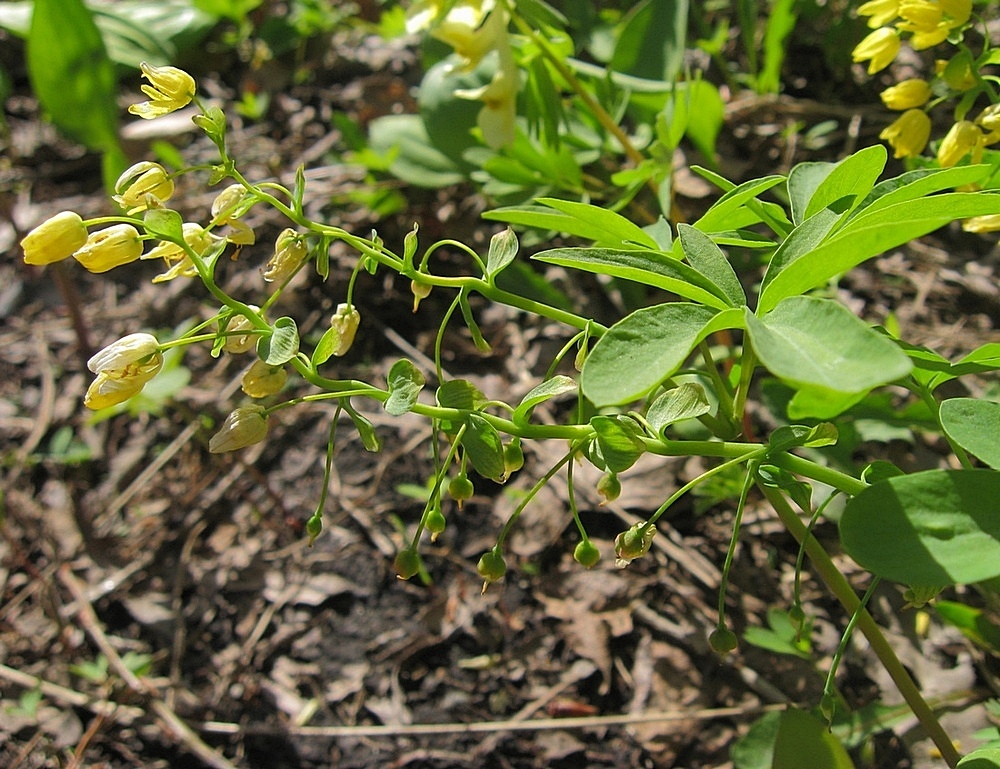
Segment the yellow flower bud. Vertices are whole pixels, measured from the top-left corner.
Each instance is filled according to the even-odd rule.
[[[90,386],[84,400],[85,406],[93,410],[98,410],[124,402],[138,393],[161,369],[163,361],[157,339],[148,333],[135,333],[118,340],[92,356],[87,365],[97,376]]]
[[[921,153],[929,140],[931,128],[930,118],[921,109],[911,109],[906,111],[895,121],[880,133],[880,139],[888,142],[894,150],[894,157],[898,158],[909,157],[915,157]]]
[[[347,353],[353,343],[360,321],[360,315],[357,309],[347,303],[340,303],[331,319],[331,325],[338,333],[339,339],[337,348],[333,352],[333,356],[342,356]]]
[[[881,99],[886,106],[894,110],[906,110],[924,105],[930,98],[932,94],[930,85],[923,79],[914,78],[905,80],[884,90],[881,94]]]
[[[151,100],[129,106],[129,112],[145,119],[151,119],[183,108],[194,98],[196,91],[195,81],[188,73],[171,66],[157,67],[141,62],[140,67],[143,76],[148,79],[150,84],[141,86],[141,89]]]
[[[886,25],[892,21],[898,16],[899,8],[899,0],[871,0],[861,5],[858,9],[858,15],[870,17],[867,24],[871,28],[877,28]]]
[[[284,387],[288,374],[282,366],[272,366],[261,360],[257,360],[243,376],[241,386],[244,393],[253,398],[263,398],[277,393]]]
[[[80,216],[76,213],[67,211],[56,214],[29,232],[21,242],[25,263],[35,265],[44,265],[60,261],[69,257],[87,242],[88,232]]]
[[[92,273],[101,273],[132,262],[140,258],[143,251],[142,241],[138,232],[131,224],[117,224],[91,234],[84,245],[73,254],[74,258]]]
[[[212,224],[218,225],[227,223],[245,213],[243,206],[248,197],[247,190],[241,185],[235,184],[229,186],[220,192],[212,203],[211,212],[213,217]]]
[[[172,196],[174,189],[174,182],[164,168],[158,163],[143,161],[132,166],[119,177],[115,185],[116,194],[112,198],[130,215],[147,209],[159,207]]]
[[[869,61],[868,74],[873,74],[885,68],[894,60],[900,49],[900,39],[898,34],[893,28],[884,27],[874,31],[864,38],[853,50],[852,57],[854,62]]]
[[[266,410],[257,404],[236,408],[226,419],[222,427],[209,441],[209,450],[213,453],[222,453],[246,447],[258,443],[266,437],[267,431]]]
[[[270,282],[284,282],[298,269],[308,254],[308,249],[303,236],[297,233],[292,228],[287,228],[280,233],[276,240],[274,254],[265,267],[262,274],[265,281]]]
[[[970,218],[965,221],[962,226],[963,230],[975,233],[980,233],[991,232],[1000,230],[1000,214],[989,214]]]
[[[255,345],[257,338],[255,334],[236,334],[232,332],[251,331],[255,328],[251,321],[243,315],[239,315],[232,318],[225,329],[227,336],[222,349],[229,353],[237,354],[246,352]],[[255,311],[259,312],[260,308],[255,305],[248,305]]]
[[[971,151],[975,163],[977,153],[981,155],[982,151],[983,133],[975,123],[963,119],[954,124],[942,140],[938,148],[937,157],[940,166],[944,168],[954,166]]]

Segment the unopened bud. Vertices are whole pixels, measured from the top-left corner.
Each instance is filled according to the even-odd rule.
[[[433,287],[429,284],[419,282],[415,280],[412,280],[410,285],[411,291],[414,296],[413,311],[416,314],[420,302],[429,296]]]
[[[622,486],[617,474],[612,472],[608,472],[599,480],[596,488],[597,492],[602,498],[601,506],[618,499],[621,493]]]
[[[406,548],[398,552],[394,560],[394,567],[398,579],[407,580],[419,573],[420,569],[420,557],[416,550],[412,548]]]
[[[490,584],[499,580],[505,575],[507,568],[506,562],[498,548],[495,548],[483,554],[478,563],[477,568],[477,572],[484,580],[482,591],[485,595],[486,590]]]
[[[464,472],[451,480],[448,487],[448,492],[452,499],[456,501],[460,510],[462,509],[464,502],[472,497],[474,493],[474,484]]]
[[[524,455],[520,438],[515,435],[509,443],[504,446],[503,455],[505,470],[507,477],[521,469],[524,464]]]
[[[255,444],[261,441],[266,437],[267,431],[266,410],[261,406],[253,405],[236,408],[226,419],[222,427],[209,441],[209,450],[213,453],[221,453],[235,450]]]
[[[574,550],[574,558],[578,563],[587,568],[591,568],[597,564],[601,556],[599,549],[589,540],[585,540],[578,543]]]
[[[339,337],[337,348],[331,353],[335,356],[342,356],[348,352],[352,345],[360,323],[360,315],[357,309],[351,305],[344,303],[340,303],[331,318],[331,326],[336,329]]]
[[[265,281],[282,283],[289,278],[296,272],[308,254],[308,248],[303,235],[298,234],[292,228],[287,228],[280,233],[276,240],[275,247],[275,252],[263,270],[262,275]]]
[[[148,161],[143,161],[132,166],[120,175],[115,185],[116,194],[112,197],[129,215],[151,208],[158,208],[174,194],[174,183],[168,173],[160,164]]]
[[[253,398],[263,398],[277,393],[283,388],[287,379],[287,371],[281,366],[273,366],[263,361],[258,359],[243,376],[241,385],[244,393]]]
[[[720,654],[726,654],[737,648],[738,640],[734,632],[724,626],[719,626],[709,635],[709,643],[713,650]]]
[[[21,242],[25,264],[44,265],[60,261],[70,256],[87,242],[88,232],[80,216],[73,212],[66,211],[55,215],[33,229]]]

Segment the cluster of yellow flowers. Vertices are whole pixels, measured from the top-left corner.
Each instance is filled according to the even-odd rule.
[[[177,240],[161,240],[146,252],[143,244],[155,236],[140,232],[144,220],[135,217],[162,208],[174,193],[174,179],[160,164],[143,160],[126,170],[117,181],[113,197],[125,214],[84,221],[75,211],[60,212],[35,227],[21,242],[26,265],[49,265],[72,257],[92,273],[101,273],[137,260],[163,259],[168,270],[152,279],[154,283],[199,275],[199,268],[210,255],[218,256],[227,243],[240,248],[255,243],[254,230],[239,220],[259,199],[245,186],[237,183],[223,190],[212,203],[210,224],[183,223]],[[133,397],[162,369],[164,349],[185,340],[162,344],[149,333],[132,333],[108,345],[89,360],[88,367],[96,376],[85,396],[86,407],[96,410],[112,407]],[[140,71],[152,84],[141,89],[151,100],[129,108],[132,113],[148,120],[184,107],[196,97],[195,81],[189,74],[173,67],[154,67],[144,63]],[[259,306],[236,303],[231,311],[224,310],[219,317],[221,349],[229,353],[246,353],[269,328]],[[235,409],[209,443],[211,452],[235,450],[262,440],[267,433],[267,409],[256,404]],[[288,227],[277,236],[272,257],[261,270],[264,281],[281,288],[305,263],[309,253],[306,236]],[[286,367],[257,359],[249,367],[242,379],[242,390],[255,400],[275,394],[284,387],[287,376]],[[340,356],[349,350],[360,322],[359,312],[350,304],[341,304],[331,318],[331,328],[337,340],[330,354]],[[225,237],[212,231],[228,227]],[[110,223],[107,227],[89,231],[92,226]]]
[[[859,7],[858,14],[867,17],[869,26],[875,29],[854,48],[854,62],[868,62],[868,74],[874,74],[895,61],[904,39],[913,50],[925,50],[960,34],[971,21],[972,0],[870,0]],[[980,86],[980,82],[967,56],[956,56],[951,61],[937,60],[935,76],[931,82],[918,78],[907,79],[885,90],[880,96],[887,107],[903,112],[879,137],[891,144],[896,158],[915,157],[922,153],[930,140],[932,122],[926,111],[936,95],[947,96],[966,93]],[[938,145],[936,156],[941,167],[951,167],[970,154],[973,162],[979,162],[985,147],[1000,141],[1000,112],[994,104],[984,110],[975,121],[959,119]]]
[[[509,15],[506,9],[492,0],[460,0],[456,3],[443,0],[420,0],[410,8],[406,28],[411,34],[429,28],[433,36],[450,45],[461,60],[461,70],[472,71],[489,53],[496,52],[497,60],[496,70],[489,83],[477,89],[461,89],[454,92],[457,97],[483,101],[484,105],[477,117],[477,124],[487,145],[495,149],[511,144],[515,138],[516,102],[519,84],[519,74],[514,60],[508,33]]]

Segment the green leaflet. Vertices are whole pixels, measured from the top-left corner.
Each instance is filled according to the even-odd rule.
[[[1000,469],[1000,404],[989,401],[970,398],[955,398],[943,401],[939,413],[942,426],[946,434],[956,443],[994,469]]]

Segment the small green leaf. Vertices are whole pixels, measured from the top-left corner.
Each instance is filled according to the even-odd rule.
[[[1000,748],[990,747],[985,747],[974,751],[961,759],[957,765],[957,769],[1000,769]]]
[[[739,215],[746,210],[746,203],[767,190],[785,181],[785,177],[780,175],[772,175],[744,183],[727,191],[704,215],[695,222],[693,226],[705,233],[713,233],[723,230],[728,230],[753,223],[760,220],[759,216],[751,213],[743,224],[734,224],[734,216]]]
[[[837,427],[830,423],[821,423],[815,426],[797,425],[785,425],[778,428],[770,435],[768,444],[771,451],[787,451],[792,448],[801,447],[819,447],[836,444],[838,437]]]
[[[257,348],[258,357],[266,363],[273,366],[279,366],[285,364],[297,354],[299,347],[299,338],[295,321],[287,315],[276,320],[271,334],[263,337],[258,341]]]
[[[633,421],[620,415],[615,417],[598,415],[592,418],[590,422],[597,435],[597,442],[607,470],[616,473],[622,472],[632,466],[645,450],[645,444],[638,438],[638,429]]]
[[[506,477],[506,467],[504,461],[504,447],[498,431],[481,414],[473,412],[468,415],[466,423],[467,429],[462,440],[462,445],[470,462],[475,470],[481,475],[502,484]]]
[[[719,312],[700,305],[684,303],[668,303],[638,310],[610,328],[599,340],[586,359],[581,376],[581,384],[584,395],[599,407],[626,403],[642,397],[678,370],[698,343],[713,332],[724,329],[741,328],[743,324],[742,310],[735,308]]]
[[[810,484],[799,479],[788,471],[773,465],[761,465],[757,470],[758,476],[763,484],[768,487],[777,488],[785,491],[788,495],[802,510],[807,512],[811,511],[812,488]]]
[[[794,222],[799,223],[826,208],[835,208],[839,212],[852,210],[861,203],[874,186],[885,165],[887,154],[884,146],[879,144],[865,148],[837,163],[804,163],[793,168],[789,176],[788,187]]]
[[[406,359],[400,359],[391,368],[387,378],[390,395],[383,405],[386,412],[395,416],[401,415],[410,411],[416,403],[418,396],[426,381],[423,375],[412,362]]]
[[[438,405],[443,407],[469,411],[481,409],[488,400],[482,392],[469,381],[461,379],[453,379],[440,384],[436,394]]]
[[[376,453],[381,451],[382,444],[375,430],[374,426],[369,419],[354,409],[346,399],[342,399],[342,405],[344,409],[349,415],[358,431],[365,449],[370,452]]]
[[[326,330],[317,343],[311,357],[311,360],[314,367],[318,367],[326,362],[338,348],[340,344],[340,333],[336,327],[332,326]]]
[[[1000,652],[1000,626],[987,615],[982,609],[956,602],[938,600],[933,602],[933,607],[937,614],[950,624],[957,628],[968,638],[977,644],[996,653]]]
[[[626,246],[630,244],[658,249],[655,239],[632,221],[613,211],[589,204],[554,198],[538,198],[539,202],[579,221],[584,226],[597,229],[591,230],[600,236],[591,239],[604,244],[618,246]]]
[[[530,390],[524,397],[513,413],[511,420],[517,424],[526,425],[533,409],[542,402],[561,395],[577,391],[578,385],[571,377],[557,375],[541,383]]]
[[[970,398],[954,398],[942,402],[940,409],[940,420],[945,433],[956,443],[994,469],[1000,469],[1000,403]]]
[[[786,298],[761,320],[747,310],[746,314],[747,332],[754,350],[763,365],[776,376],[793,385],[820,388],[839,394],[861,393],[905,376],[912,368],[912,362],[892,340],[873,330],[844,306],[832,300],[801,296]]]
[[[864,568],[879,576],[912,586],[941,586],[974,583],[1000,576],[1000,516],[996,516],[996,501],[1000,496],[1000,473],[992,470],[932,470],[886,479],[868,487],[846,504],[840,523],[841,538],[845,551]]]
[[[496,275],[512,262],[516,256],[519,246],[517,237],[509,226],[501,232],[494,235],[491,239],[487,258],[486,271],[487,278],[492,281]]]
[[[678,224],[678,237],[688,263],[705,276],[722,291],[731,306],[746,306],[746,296],[742,286],[734,270],[727,257],[719,247],[708,235],[689,225]]]
[[[710,407],[704,388],[697,383],[685,382],[661,395],[650,405],[645,416],[647,422],[654,431],[661,437],[665,437],[664,433],[667,427],[681,420],[695,418],[708,412]]]
[[[143,215],[143,225],[148,233],[160,239],[179,244],[184,243],[183,226],[183,220],[180,214],[174,210],[162,208],[150,208]]]

